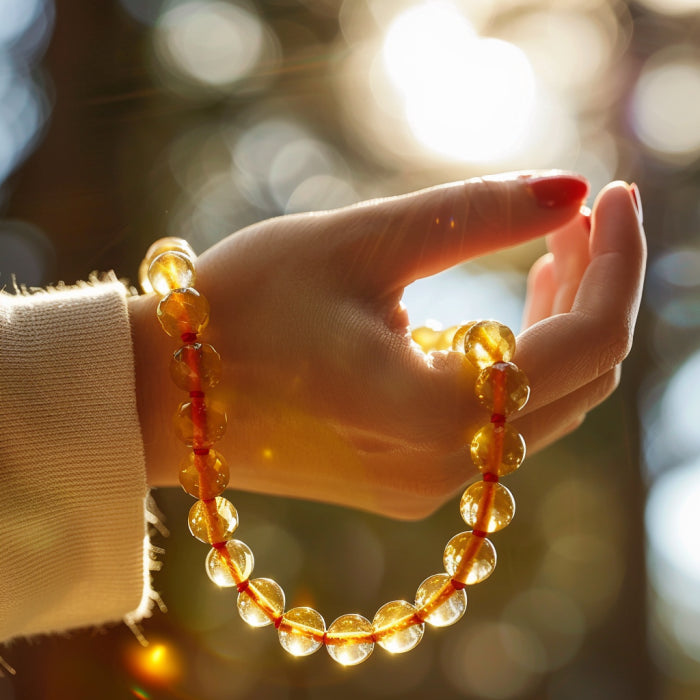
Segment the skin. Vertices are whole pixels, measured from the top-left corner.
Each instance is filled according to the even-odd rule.
[[[534,265],[529,279],[524,325],[514,360],[530,378],[531,401],[513,422],[526,438],[529,451],[541,449],[580,425],[586,413],[607,397],[619,383],[619,365],[629,352],[641,294],[646,253],[643,232],[628,185],[614,182],[599,194],[588,223],[579,211],[581,200],[547,207],[536,199],[526,177],[514,174],[451,184],[328,212],[289,216],[258,223],[226,238],[198,258],[196,287],[210,301],[212,323],[201,336],[221,353],[224,364],[222,383],[208,395],[227,404],[228,433],[216,447],[228,460],[233,488],[332,502],[410,520],[428,515],[477,476],[466,446],[472,433],[489,418],[473,397],[475,372],[458,353],[438,352],[426,355],[410,341],[409,320],[400,300],[405,285],[463,261],[546,234],[550,253]],[[149,483],[154,486],[177,484],[178,465],[187,451],[172,435],[171,415],[184,396],[170,381],[166,360],[179,343],[163,333],[155,319],[156,296],[130,298],[138,406],[142,425]]]

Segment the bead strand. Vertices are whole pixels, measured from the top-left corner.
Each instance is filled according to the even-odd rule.
[[[209,320],[209,303],[195,288],[195,256],[186,241],[170,238],[156,242],[148,251],[140,272],[143,291],[154,291],[162,297],[156,314],[165,333],[183,342],[171,359],[170,372],[174,384],[188,394],[188,401],[181,402],[174,417],[175,434],[191,451],[180,466],[179,479],[184,490],[196,499],[187,518],[191,535],[211,546],[204,563],[208,577],[219,586],[237,588],[237,608],[242,619],[253,627],[275,626],[281,646],[294,656],[306,656],[325,646],[331,658],[344,665],[355,665],[369,658],[376,644],[394,653],[407,652],[422,640],[426,623],[437,627],[452,625],[462,617],[467,607],[466,586],[484,581],[495,569],[496,551],[487,536],[510,524],[516,507],[511,492],[499,483],[500,478],[518,468],[526,453],[523,439],[506,421],[507,416],[523,407],[530,392],[524,375],[511,361],[516,341],[508,328],[493,321],[476,322],[441,333],[424,328],[420,338],[438,348],[459,351],[480,370],[475,385],[476,398],[490,413],[490,421],[473,436],[470,448],[471,458],[483,477],[464,491],[459,508],[463,519],[473,530],[455,535],[446,546],[443,557],[445,572],[426,577],[417,590],[414,604],[400,599],[382,605],[371,621],[356,613],[341,615],[327,627],[322,616],[313,608],[299,607],[285,611],[285,595],[280,585],[268,578],[251,579],[255,559],[248,545],[232,537],[238,526],[238,514],[232,503],[221,496],[230,479],[225,459],[212,447],[226,433],[226,411],[206,395],[221,380],[222,360],[214,348],[199,339]]]

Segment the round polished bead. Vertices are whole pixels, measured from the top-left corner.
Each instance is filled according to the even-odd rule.
[[[378,644],[385,649],[393,653],[403,653],[412,649],[421,641],[424,631],[424,624],[417,619],[415,607],[406,601],[399,600],[387,603],[378,610],[373,619],[372,628]]]
[[[509,362],[497,362],[481,370],[475,384],[475,393],[480,403],[490,411],[499,414],[508,415],[517,411],[525,405],[529,397],[530,389],[526,375],[515,365]]]
[[[507,362],[511,360],[515,351],[515,338],[511,330],[506,326],[496,321],[485,320],[474,323],[469,329],[464,338],[464,349],[466,357],[478,368],[482,369],[498,362]]]
[[[496,550],[488,539],[477,536],[470,532],[463,532],[453,537],[448,543],[444,552],[443,563],[447,572],[452,578],[468,585],[474,585],[488,578],[496,567]]]
[[[170,376],[177,387],[185,391],[204,391],[212,388],[218,384],[221,378],[222,364],[220,355],[211,344],[201,343],[190,343],[182,346],[174,353],[170,363]]]
[[[209,302],[194,289],[188,288],[186,289],[177,289],[170,292],[159,302],[157,309],[157,316],[165,332],[170,336],[179,337],[188,334],[198,334],[207,326],[209,319]]]
[[[262,627],[271,624],[282,616],[284,611],[285,597],[282,589],[273,579],[262,578],[251,580],[246,589],[239,593],[237,601],[237,608],[242,619],[253,627]]]
[[[279,640],[282,647],[293,656],[307,656],[317,651],[323,644],[323,636],[325,632],[325,622],[320,613],[309,607],[296,607],[284,613],[278,631]]]
[[[326,646],[329,656],[342,665],[347,666],[357,665],[367,659],[374,650],[374,642],[368,640],[372,633],[372,624],[364,617],[358,614],[347,614],[339,617],[329,626],[326,636]],[[357,637],[364,637],[365,641],[359,641]]]
[[[515,501],[510,491],[500,483],[480,481],[473,484],[465,490],[460,503],[460,512],[466,524],[476,530],[489,533],[499,531],[505,527],[512,521],[515,511]]]
[[[193,261],[181,252],[175,251],[170,251],[159,254],[151,263],[148,270],[149,280],[154,291],[162,296],[175,289],[181,289],[194,286],[195,276],[195,270]]]
[[[138,274],[140,286],[146,294],[154,291],[148,276],[148,272],[151,264],[156,257],[161,254],[170,251],[176,251],[184,255],[193,262],[197,259],[195,254],[188,242],[183,239],[174,237],[165,237],[154,242],[147,251],[140,265]]]
[[[526,450],[525,442],[522,436],[508,423],[499,425],[494,423],[489,423],[478,431],[473,437],[470,448],[472,460],[482,473],[490,472],[498,476],[504,476],[516,470],[523,462]]]
[[[212,449],[203,455],[190,452],[180,465],[179,480],[185,492],[199,499],[206,500],[211,499],[221,494],[229,484],[229,469],[222,455]]]
[[[201,398],[181,403],[173,417],[175,433],[179,439],[187,445],[199,448],[208,448],[223,437],[226,431],[227,417],[223,405],[206,399]]]
[[[232,539],[233,534],[238,526],[238,514],[232,503],[221,496],[214,499],[205,501],[200,500],[194,503],[190,510],[188,520],[190,532],[195,538],[210,544],[218,544]]]
[[[234,538],[225,543],[225,548],[214,547],[210,550],[206,558],[206,571],[209,578],[217,585],[221,587],[230,587],[238,585],[249,578],[252,572],[254,564],[254,557],[250,548],[244,543]]]
[[[466,324],[459,326],[454,333],[451,340],[451,349],[454,351],[459,351],[464,352],[464,339],[466,335],[475,323],[476,322],[470,322]]]
[[[455,589],[451,584],[451,577],[447,574],[436,574],[425,579],[418,588],[416,595],[416,606],[423,615],[422,608],[426,607],[425,621],[434,626],[442,627],[454,624],[463,616],[467,606],[467,596],[464,589]],[[435,607],[439,599],[445,600]]]

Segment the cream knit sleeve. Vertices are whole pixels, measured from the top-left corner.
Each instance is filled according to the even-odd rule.
[[[149,554],[145,516],[146,483],[144,457],[134,389],[134,369],[125,288],[113,278],[109,281],[27,295],[0,294],[0,640],[137,618],[147,609],[150,595]]]

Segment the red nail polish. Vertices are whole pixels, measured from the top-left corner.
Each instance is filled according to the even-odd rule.
[[[556,208],[570,206],[576,204],[581,204],[588,194],[589,187],[587,181],[581,177],[567,174],[552,174],[554,175],[531,176],[527,178],[527,185],[540,206],[547,208]]]
[[[641,225],[643,222],[643,211],[639,189],[635,183],[633,183],[629,186],[629,190],[636,210],[638,220]]]

